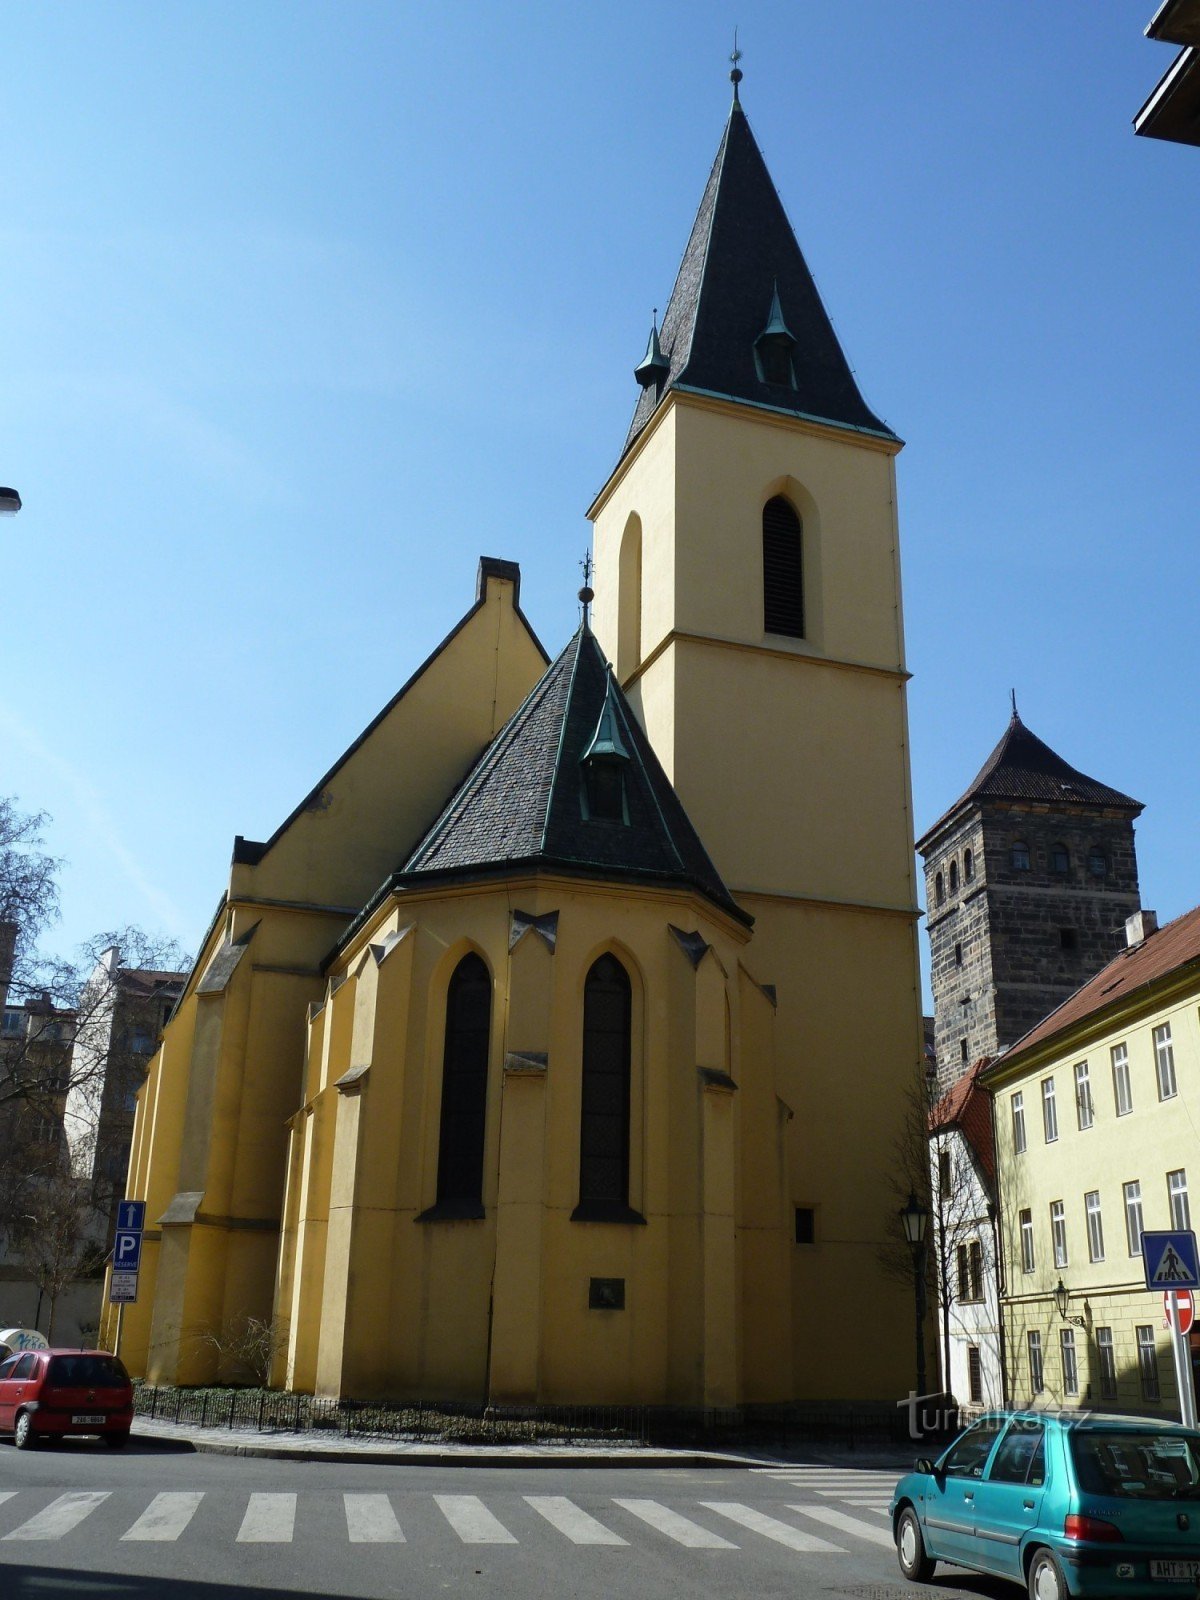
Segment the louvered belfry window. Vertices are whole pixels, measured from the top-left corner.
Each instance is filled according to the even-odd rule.
[[[629,1175],[631,1027],[632,997],[630,981],[621,963],[609,953],[596,960],[586,978],[584,1006],[580,1168],[580,1201],[627,1204]]]
[[[455,969],[448,988],[441,1110],[437,1194],[438,1202],[470,1202],[482,1205],[483,1164],[491,1001],[491,978],[484,961],[474,953],[465,956]]]
[[[764,626],[767,633],[804,638],[804,613],[801,521],[793,508],[785,498],[777,496],[767,502],[762,513],[764,605]]]

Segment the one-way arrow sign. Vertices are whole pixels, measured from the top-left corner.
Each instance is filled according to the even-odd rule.
[[[1144,1232],[1142,1239],[1146,1286],[1151,1289],[1195,1289],[1200,1283],[1196,1233],[1189,1231],[1174,1232]]]

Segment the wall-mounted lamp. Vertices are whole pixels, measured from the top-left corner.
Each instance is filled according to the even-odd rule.
[[[1087,1326],[1086,1318],[1079,1316],[1067,1316],[1068,1308],[1070,1301],[1070,1294],[1060,1277],[1056,1286],[1053,1297],[1061,1321],[1085,1330]]]

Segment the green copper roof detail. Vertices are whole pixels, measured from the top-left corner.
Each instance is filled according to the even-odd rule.
[[[663,353],[660,344],[656,315],[655,315],[644,356],[633,372],[637,381],[644,389],[665,379],[670,367],[670,363]]]
[[[599,719],[590,742],[580,758],[581,765],[595,758],[629,762],[630,755],[621,737],[612,670],[609,665],[605,697]]]
[[[756,343],[761,343],[769,339],[786,340],[790,346],[797,343],[785,321],[780,302],[777,281],[773,286],[771,305],[767,324],[758,336]]]

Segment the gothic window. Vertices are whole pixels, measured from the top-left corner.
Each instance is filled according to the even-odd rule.
[[[1103,849],[1094,846],[1089,852],[1088,861],[1088,870],[1091,875],[1100,878],[1107,875],[1107,861]]]
[[[579,1202],[625,1208],[628,1204],[629,1167],[632,997],[630,979],[620,962],[611,954],[602,955],[590,969],[585,983],[582,1072]]]
[[[767,633],[804,638],[804,613],[801,521],[787,499],[777,496],[767,502],[762,514],[764,609],[764,628]]]
[[[942,873],[938,872],[935,877],[935,896],[936,904],[940,906],[944,903],[945,897],[945,892],[944,881]]]
[[[447,997],[437,1188],[437,1202],[482,1206],[483,1164],[491,1001],[491,978],[485,963],[476,953],[466,955],[455,969],[448,988]]]
[[[1054,873],[1065,874],[1069,871],[1069,853],[1066,845],[1060,842],[1054,845],[1052,851],[1052,866]]]
[[[958,865],[956,860],[951,860],[949,867],[949,890],[952,895],[958,891]]]
[[[964,849],[963,868],[964,882],[970,882],[973,878],[973,851],[969,848]]]
[[[1028,844],[1022,841],[1015,841],[1011,848],[1011,865],[1014,870],[1025,871],[1030,870],[1030,854]]]

